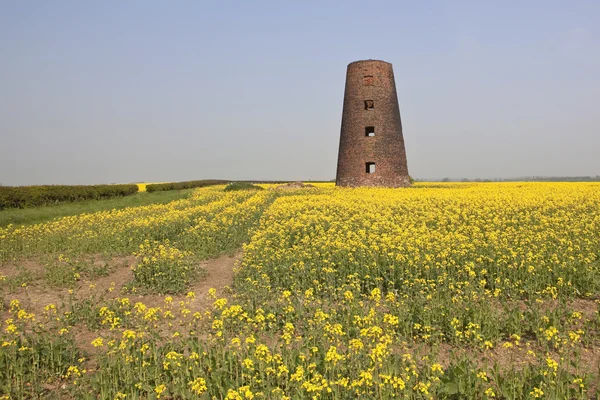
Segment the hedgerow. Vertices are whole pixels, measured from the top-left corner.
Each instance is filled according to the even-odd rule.
[[[222,180],[196,180],[194,181],[172,182],[166,183],[148,184],[145,191],[150,192],[176,190],[196,188],[215,185],[224,184],[228,183],[228,181]]]
[[[138,187],[134,184],[125,184],[121,185],[52,185],[30,186],[0,186],[0,210],[10,208],[25,208],[86,200],[94,200],[125,196],[134,194],[138,192]]]
[[[252,184],[247,182],[232,182],[227,185],[224,189],[224,191],[230,191],[249,190],[264,190],[264,188]]]

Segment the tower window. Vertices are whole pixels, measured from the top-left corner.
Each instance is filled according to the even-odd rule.
[[[374,108],[374,101],[372,100],[365,100],[364,102],[365,110],[373,110]]]
[[[374,137],[375,135],[375,131],[374,126],[369,126],[365,127],[365,136],[370,137]]]
[[[366,172],[367,174],[371,174],[375,173],[376,169],[375,164],[374,162],[367,162],[366,165]]]
[[[370,86],[374,85],[374,77],[371,75],[365,75],[363,81],[365,86]]]

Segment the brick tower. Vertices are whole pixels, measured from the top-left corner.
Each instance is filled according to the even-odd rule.
[[[336,186],[361,186],[404,187],[410,185],[399,109],[392,66],[389,62],[374,60],[364,60],[350,63],[347,68],[346,82],[343,107],[336,181]]]

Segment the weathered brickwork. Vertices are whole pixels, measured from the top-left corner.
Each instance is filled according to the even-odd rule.
[[[347,68],[336,181],[337,186],[367,186],[402,187],[410,185],[403,135],[392,64],[376,60],[366,60],[350,63]]]

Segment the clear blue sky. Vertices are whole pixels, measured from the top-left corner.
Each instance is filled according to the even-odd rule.
[[[0,3],[0,183],[9,185],[61,183],[71,184],[223,178],[234,179],[333,179],[335,175],[346,65],[355,60],[372,58],[390,61],[394,66],[410,174],[418,178],[506,177],[538,175],[600,175],[600,1],[419,2],[415,1],[366,2],[362,1],[245,2],[163,1],[8,1]]]

